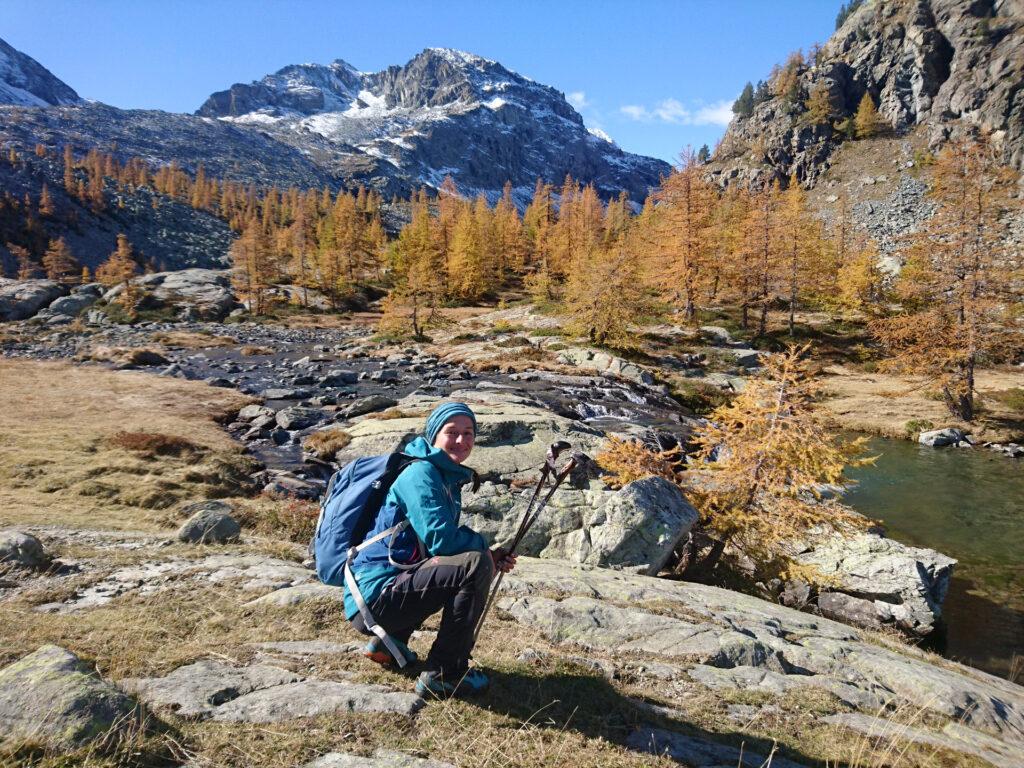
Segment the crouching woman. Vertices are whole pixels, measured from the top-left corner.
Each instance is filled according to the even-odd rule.
[[[474,642],[474,630],[486,602],[489,586],[496,570],[507,572],[515,566],[515,558],[501,549],[489,550],[483,536],[460,523],[462,485],[473,481],[474,472],[464,465],[474,446],[477,423],[471,408],[461,402],[446,402],[436,407],[427,420],[424,432],[402,450],[418,460],[407,466],[393,483],[367,540],[406,519],[409,524],[405,529],[363,549],[352,563],[353,576],[373,620],[389,634],[394,649],[403,654],[408,664],[418,661],[407,645],[412,632],[437,611],[443,611],[439,629],[415,689],[422,696],[448,696],[483,692],[490,682],[484,673],[468,665]],[[346,585],[345,602],[346,617],[364,634],[371,633],[354,597]],[[393,664],[392,652],[375,636],[367,645],[366,656],[381,664]]]

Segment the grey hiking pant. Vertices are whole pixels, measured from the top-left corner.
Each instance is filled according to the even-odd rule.
[[[414,568],[400,573],[396,579],[369,607],[373,617],[389,634],[405,643],[426,618],[443,609],[439,630],[426,660],[427,669],[448,674],[463,672],[467,667],[473,644],[473,632],[484,607],[494,572],[493,562],[487,550],[429,558]],[[361,633],[370,634],[358,613],[352,623]]]

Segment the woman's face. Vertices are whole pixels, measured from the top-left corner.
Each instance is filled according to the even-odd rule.
[[[472,420],[466,415],[457,415],[446,422],[436,436],[433,446],[444,451],[456,464],[461,464],[467,459],[471,452],[475,441],[475,434]]]

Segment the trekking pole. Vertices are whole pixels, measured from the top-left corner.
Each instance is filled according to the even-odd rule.
[[[553,484],[532,514],[533,498],[527,508],[516,535],[506,553],[506,557],[513,554],[546,505],[560,485],[573,469],[585,461],[587,457],[581,453],[574,453],[562,470],[558,471],[555,475]],[[474,632],[474,644],[476,640],[499,590],[505,573],[501,570],[491,590]]]

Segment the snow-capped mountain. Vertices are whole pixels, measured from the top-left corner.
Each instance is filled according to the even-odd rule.
[[[8,104],[20,106],[39,107],[78,104],[81,100],[75,91],[55,76],[31,57],[15,49],[0,38],[0,104]]]
[[[535,82],[485,58],[453,49],[427,48],[403,66],[392,66],[380,72],[361,72],[340,59],[328,65],[291,65],[252,84],[236,84],[209,97],[196,114],[256,129],[319,159],[344,175],[358,169],[362,175],[392,179],[410,188],[422,184],[436,187],[450,174],[463,194],[484,193],[494,199],[506,181],[511,181],[519,200],[527,200],[538,177],[558,185],[567,173],[584,182],[591,182],[607,197],[625,189],[639,202],[670,168],[662,161],[624,152],[603,133],[588,131],[581,117],[558,90]]]
[[[210,96],[194,116],[151,110],[127,110],[79,99],[76,93],[36,62],[0,40],[0,144],[30,151],[39,143],[59,154],[66,143],[80,152],[96,147],[161,165],[173,161],[193,173],[201,163],[209,175],[262,185],[311,187],[372,186],[385,195],[407,196],[419,186],[437,187],[450,174],[463,195],[485,194],[492,202],[510,180],[517,203],[526,204],[538,178],[559,186],[568,173],[583,184],[593,182],[602,196],[613,197],[625,189],[638,204],[671,168],[660,160],[627,153],[599,131],[590,131],[559,91],[526,78],[482,57],[448,49],[427,49],[402,66],[392,66],[380,72],[361,72],[345,62],[292,65],[251,84],[238,84]]]

